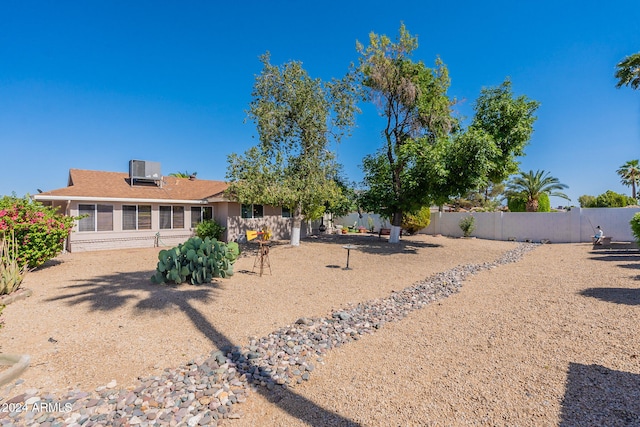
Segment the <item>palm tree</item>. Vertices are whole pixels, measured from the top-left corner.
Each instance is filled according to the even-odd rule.
[[[543,170],[539,170],[534,173],[530,171],[527,173],[523,172],[519,172],[519,176],[513,177],[507,184],[505,194],[508,197],[518,197],[526,200],[526,212],[537,212],[538,208],[538,200],[541,194],[545,193],[549,196],[559,197],[570,200],[565,194],[558,191],[569,187],[559,182],[557,178],[551,176]]]
[[[638,159],[634,160],[628,161],[624,164],[617,170],[617,174],[621,176],[621,183],[626,186],[631,186],[632,190],[632,198],[637,199],[636,186],[640,184],[640,163]]]
[[[623,86],[629,86],[633,89],[640,89],[640,52],[628,56],[616,65],[617,70],[614,76],[619,80],[615,87],[619,88]]]
[[[171,176],[181,178],[189,178],[194,177],[198,174],[196,173],[198,172],[190,173],[187,171],[183,172],[179,172],[171,173],[168,175]]]

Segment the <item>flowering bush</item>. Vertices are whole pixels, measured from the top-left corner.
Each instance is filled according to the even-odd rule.
[[[30,268],[38,267],[48,260],[56,256],[62,251],[64,242],[73,226],[74,218],[59,214],[55,209],[43,206],[40,202],[33,201],[30,197],[18,198],[14,195],[0,198],[0,238],[7,236],[9,232],[13,232],[15,239],[17,262]],[[9,240],[10,245],[15,244]]]

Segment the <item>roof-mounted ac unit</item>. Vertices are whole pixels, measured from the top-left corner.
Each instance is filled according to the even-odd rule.
[[[134,181],[155,182],[162,180],[161,167],[159,162],[154,162],[138,160],[130,160],[129,165],[129,176],[131,181],[131,185],[133,185]]]

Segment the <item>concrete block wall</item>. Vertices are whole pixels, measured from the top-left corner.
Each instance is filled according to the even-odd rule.
[[[465,216],[472,215],[476,220],[476,228],[471,236],[493,240],[505,240],[514,239],[520,241],[527,240],[540,241],[545,239],[557,243],[569,243],[590,242],[592,237],[595,233],[594,229],[597,225],[601,226],[606,236],[611,236],[614,241],[630,242],[635,240],[631,231],[630,222],[635,213],[640,212],[640,208],[573,208],[566,212],[536,213],[488,212],[463,213],[455,212],[432,212],[430,225],[420,232],[426,234],[439,234],[456,237],[463,235],[458,222]]]

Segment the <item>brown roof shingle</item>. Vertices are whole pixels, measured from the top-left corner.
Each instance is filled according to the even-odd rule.
[[[35,196],[36,200],[42,196],[53,196],[74,198],[79,197],[111,198],[120,199],[153,199],[176,200],[203,200],[214,196],[223,197],[223,191],[228,187],[224,181],[217,181],[182,178],[167,176],[162,177],[162,186],[150,185],[131,185],[128,173],[98,171],[75,169],[69,169],[69,185],[66,187],[42,193]]]

